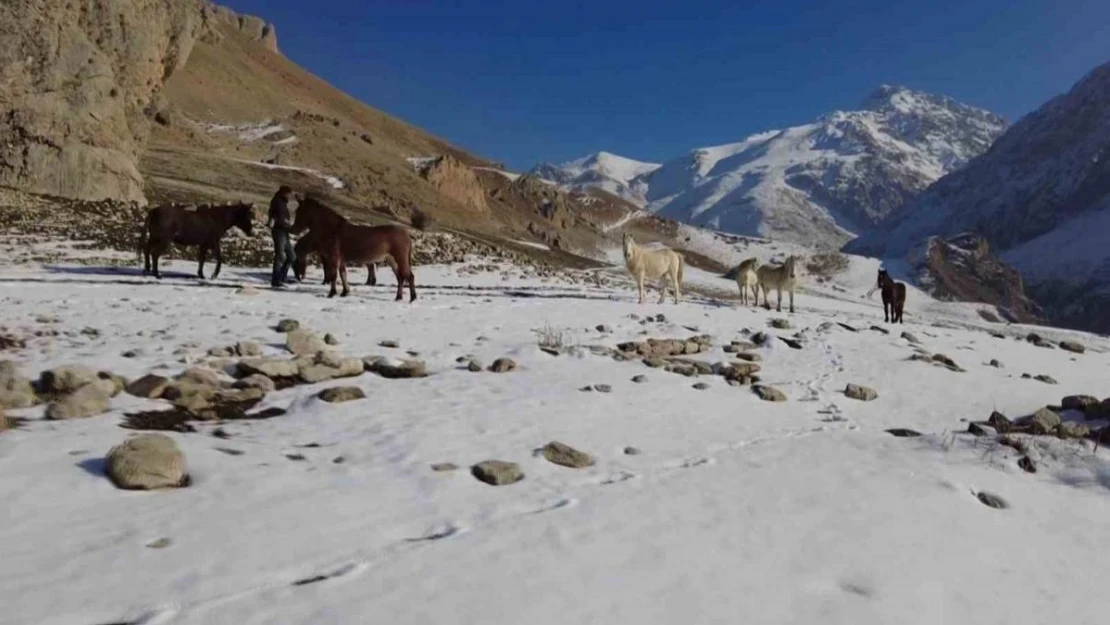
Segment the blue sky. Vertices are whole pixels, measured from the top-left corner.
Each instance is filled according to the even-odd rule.
[[[1110,0],[926,0],[904,3],[893,0],[669,2],[654,0],[534,1],[356,0],[222,0],[237,11],[258,15],[276,24],[280,47],[289,58],[368,104],[398,116],[479,155],[506,162],[511,169],[525,169],[541,160],[559,162],[602,149],[642,160],[664,160],[699,146],[730,142],[762,130],[803,123],[829,110],[853,108],[881,83],[943,93],[1014,120],[1070,86],[1093,67],[1110,60]]]

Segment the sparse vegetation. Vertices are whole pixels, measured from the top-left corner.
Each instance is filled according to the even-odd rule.
[[[821,253],[812,255],[807,259],[805,267],[807,272],[813,276],[826,278],[830,278],[846,270],[849,264],[848,258],[843,254],[836,252],[831,253]]]

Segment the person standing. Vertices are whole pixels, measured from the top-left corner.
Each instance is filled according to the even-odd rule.
[[[295,263],[296,255],[291,239],[292,218],[288,204],[293,195],[293,189],[287,185],[282,185],[272,199],[270,203],[268,224],[271,229],[274,248],[274,255],[271,284],[275,288],[284,288],[290,267]]]

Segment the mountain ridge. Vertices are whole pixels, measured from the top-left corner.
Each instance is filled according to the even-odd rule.
[[[807,124],[756,133],[740,141],[693,149],[646,172],[620,182],[650,211],[666,217],[737,234],[770,237],[822,248],[838,247],[858,234],[868,231],[934,181],[986,150],[1006,125],[1005,120],[991,112],[964,104],[950,97],[916,91],[900,86],[882,85],[863,99],[859,111],[832,111]],[[598,184],[599,173],[568,168],[558,171],[543,164],[532,171],[576,188]],[[570,161],[570,165],[586,162],[591,157]]]

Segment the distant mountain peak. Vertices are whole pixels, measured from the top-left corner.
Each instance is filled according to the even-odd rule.
[[[754,134],[738,142],[693,149],[660,165],[635,161],[602,151],[560,166],[541,165],[533,171],[566,186],[603,188],[661,215],[737,234],[771,237],[822,247],[838,247],[856,234],[867,232],[934,181],[987,150],[1006,125],[999,116],[943,96],[916,91],[904,86],[884,84],[869,95],[858,111],[834,111],[804,125]]]

